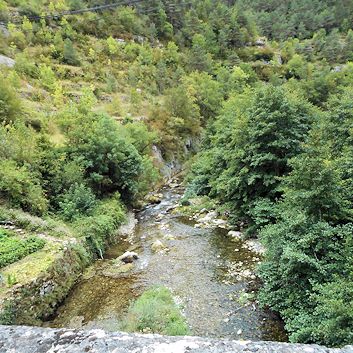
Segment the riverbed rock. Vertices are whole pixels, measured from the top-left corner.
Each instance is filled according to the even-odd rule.
[[[131,263],[139,258],[137,253],[132,251],[126,251],[124,254],[117,258],[117,260],[119,260],[125,263]]]
[[[265,250],[265,249],[262,244],[261,244],[259,240],[251,239],[247,239],[244,245],[250,250],[260,255],[264,254]]]
[[[212,211],[210,212],[203,217],[198,219],[197,222],[200,223],[208,223],[216,219],[218,215],[219,214],[215,211]]]
[[[151,193],[153,194],[149,194],[145,197],[145,201],[150,204],[157,204],[161,202],[163,197],[163,194],[161,193]]]
[[[129,211],[126,216],[126,220],[125,221],[119,228],[117,234],[118,236],[128,238],[132,236],[137,225],[138,221],[135,216],[134,212]]]
[[[165,240],[175,240],[175,237],[171,234],[166,234],[164,237]]]
[[[84,272],[82,276],[82,279],[87,280],[92,278],[96,275],[96,271],[95,266],[91,266],[87,268]]]
[[[166,250],[168,248],[159,240],[157,240],[153,242],[151,246],[151,250],[156,253],[159,252]]]
[[[227,225],[227,221],[222,219],[214,219],[213,222],[213,224],[219,227],[221,227]]]
[[[44,352],[77,353],[86,352],[107,353],[111,352],[118,353],[227,353],[248,353],[252,352],[263,353],[353,353],[353,346],[348,346],[341,348],[329,348],[317,345],[284,343],[280,342],[260,342],[228,340],[186,336],[171,337],[152,334],[135,334],[120,332],[106,332],[100,329],[90,330],[81,330],[59,329],[19,326],[0,326],[0,352],[5,353],[31,353]]]
[[[242,233],[240,231],[236,231],[232,230],[228,232],[228,236],[233,237],[231,238],[236,238],[241,239],[242,237]]]

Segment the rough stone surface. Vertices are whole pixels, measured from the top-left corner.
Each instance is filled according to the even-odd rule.
[[[159,240],[157,240],[153,242],[151,246],[151,250],[154,252],[160,252],[166,249],[166,246]]]
[[[0,65],[4,65],[11,68],[15,65],[15,61],[12,59],[3,55],[0,55]]]
[[[130,251],[126,251],[124,254],[117,258],[117,260],[119,260],[125,263],[131,263],[135,260],[139,258],[138,254],[135,252]]]
[[[341,349],[330,349],[322,346],[279,343],[271,342],[232,341],[224,340],[215,340],[197,337],[171,337],[155,335],[128,334],[123,332],[109,333],[99,330],[84,331],[80,330],[59,329],[19,326],[0,326],[0,353],[76,353],[80,352],[101,353],[109,352],[116,353],[234,353],[249,353],[253,352],[260,353],[353,353],[353,346],[348,346]]]

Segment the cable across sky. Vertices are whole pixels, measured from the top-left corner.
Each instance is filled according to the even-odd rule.
[[[130,6],[134,7],[145,2],[146,4],[146,0],[130,0],[126,1],[122,1],[116,2],[109,4],[99,5],[92,7],[73,10],[68,10],[57,13],[42,15],[26,16],[28,20],[33,21],[39,21],[43,19],[56,19],[72,15],[82,14],[82,13],[102,11],[113,9],[117,7],[124,6]],[[185,3],[175,4],[169,4],[169,9],[173,9],[173,11],[178,11],[177,6],[182,6],[182,7],[193,4],[190,1]],[[22,17],[17,19],[13,19],[9,21],[5,22],[0,22],[0,24],[5,25],[5,26],[10,23],[19,24],[23,21]],[[157,7],[153,8],[149,8],[146,12],[151,12],[157,9]]]

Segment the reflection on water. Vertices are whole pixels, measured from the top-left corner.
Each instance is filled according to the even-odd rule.
[[[260,259],[257,254],[249,251],[241,240],[226,236],[227,231],[220,229],[204,229],[194,228],[193,222],[169,212],[172,206],[176,204],[180,196],[177,189],[172,190],[164,189],[164,200],[158,205],[151,205],[139,214],[139,221],[131,243],[123,238],[106,253],[104,260],[97,261],[85,274],[81,282],[77,284],[55,315],[54,319],[46,324],[51,327],[74,327],[103,328],[107,330],[118,330],[129,304],[133,300],[147,288],[154,285],[164,285],[171,289],[177,300],[182,305],[184,313],[194,335],[239,339],[284,341],[286,337],[280,321],[273,314],[262,311],[253,302],[245,300],[251,287],[255,287],[255,280],[252,271]],[[139,254],[139,258],[131,268],[118,268],[114,260],[127,250],[133,250]],[[153,253],[150,246],[157,238],[168,247],[169,251],[160,253]]]

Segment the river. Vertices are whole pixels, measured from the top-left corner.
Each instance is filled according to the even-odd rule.
[[[182,192],[181,187],[170,188],[162,188],[163,198],[160,204],[148,206],[137,215],[138,223],[132,235],[122,239],[107,251],[103,260],[98,260],[86,271],[81,280],[73,289],[52,318],[44,324],[49,327],[100,328],[111,331],[118,330],[130,303],[149,287],[156,285],[163,285],[169,288],[182,308],[193,335],[233,339],[286,341],[282,323],[275,315],[259,308],[255,302],[246,300],[256,283],[254,276],[242,277],[241,273],[251,272],[260,260],[259,255],[245,246],[242,240],[227,236],[227,230],[220,228],[211,229],[195,228],[195,222],[181,215],[170,212],[178,202]],[[133,250],[139,254],[139,259],[134,263],[133,268],[126,272],[114,271],[114,260],[127,250]],[[167,246],[169,251],[154,253],[150,246],[158,239]]]

